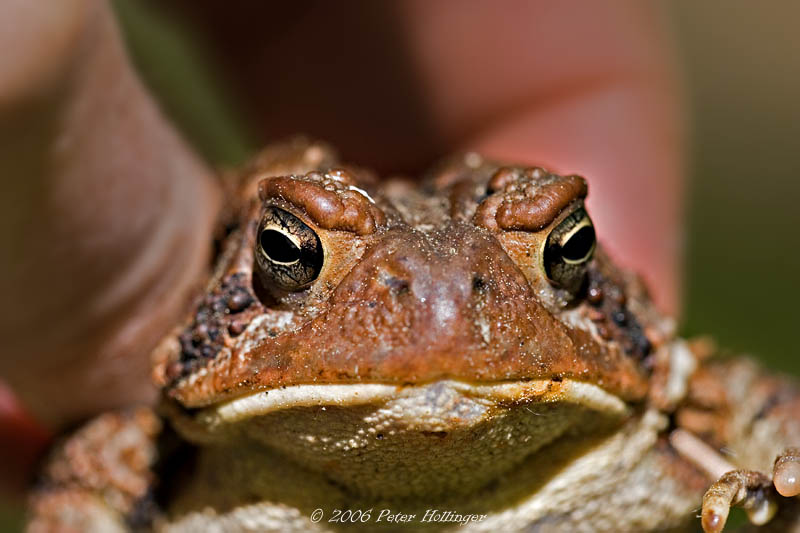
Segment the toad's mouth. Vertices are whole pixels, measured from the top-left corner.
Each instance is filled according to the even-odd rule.
[[[173,424],[187,439],[198,444],[213,444],[216,449],[233,447],[239,452],[278,453],[359,493],[383,497],[407,497],[434,492],[451,493],[475,487],[504,472],[547,445],[573,434],[596,433],[597,428],[617,425],[631,414],[631,407],[625,401],[594,384],[570,379],[538,379],[485,384],[445,379],[421,385],[401,386],[386,384],[319,384],[290,386],[254,393],[188,412],[170,403]]]
[[[431,384],[416,386],[401,386],[382,384],[349,384],[299,385],[258,392],[228,401],[200,412],[198,416],[208,427],[221,424],[231,424],[293,408],[318,408],[335,407],[340,409],[399,402],[420,404],[421,411],[413,414],[417,424],[436,424],[447,425],[447,421],[462,418],[458,408],[461,403],[470,402],[489,408],[499,409],[534,403],[550,404],[567,403],[602,412],[623,414],[627,408],[625,402],[596,385],[569,379],[556,378],[485,384],[474,384],[451,380],[443,380]]]
[[[631,411],[628,403],[597,385],[572,379],[552,378],[489,383],[471,383],[454,380],[441,380],[427,384],[402,386],[389,384],[311,384],[290,386],[256,392],[199,409],[187,410],[170,401],[166,407],[177,427],[191,440],[224,442],[234,433],[255,423],[265,429],[271,421],[289,419],[293,416],[310,416],[314,421],[308,427],[360,416],[365,420],[390,419],[393,427],[408,431],[449,433],[471,429],[522,409],[533,416],[552,415],[569,411],[593,412],[615,419],[624,418]]]

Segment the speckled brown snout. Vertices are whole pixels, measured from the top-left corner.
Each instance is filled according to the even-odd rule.
[[[632,396],[644,393],[642,377],[628,358],[595,342],[588,334],[565,326],[539,303],[525,277],[491,234],[466,222],[452,222],[428,233],[402,225],[386,231],[344,278],[330,296],[326,309],[297,329],[262,341],[244,358],[233,352],[231,359],[241,362],[211,376],[218,400],[247,391],[306,383],[376,382],[381,383],[422,383],[448,378],[482,382],[572,376],[595,381],[601,376],[605,386]],[[196,403],[190,390],[174,391],[188,406]]]
[[[328,315],[341,316],[332,336],[356,340],[348,354],[360,353],[363,360],[358,369],[358,375],[383,368],[389,373],[404,374],[409,381],[435,377],[436,373],[492,372],[486,361],[472,361],[470,355],[498,348],[507,352],[509,346],[520,344],[522,331],[513,315],[517,306],[526,306],[525,301],[533,299],[524,277],[492,237],[465,224],[455,224],[431,233],[398,229],[389,233],[340,284],[330,301],[334,307]],[[524,328],[530,333],[531,325]]]

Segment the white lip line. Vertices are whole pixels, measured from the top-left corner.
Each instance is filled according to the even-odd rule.
[[[431,386],[443,384],[466,396],[500,402],[527,400],[534,402],[548,392],[549,379],[542,379],[482,385],[451,380],[444,380],[429,384],[413,386],[404,386],[380,384],[348,384],[298,385],[258,392],[231,400],[220,405],[207,408],[202,412],[227,423],[231,423],[292,407],[333,406],[345,407],[385,401],[418,394]],[[581,404],[591,408],[608,412],[624,412],[628,409],[624,401],[596,385],[564,378],[555,397],[562,401]]]

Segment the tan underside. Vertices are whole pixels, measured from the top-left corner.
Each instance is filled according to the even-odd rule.
[[[406,388],[386,385],[307,385],[254,394],[177,421],[178,429],[190,439],[204,443],[194,475],[170,508],[170,531],[191,531],[202,525],[222,531],[300,531],[450,529],[456,524],[420,522],[428,509],[487,516],[483,520],[464,525],[466,531],[517,531],[535,525],[538,531],[640,531],[656,526],[682,524],[701,495],[687,493],[666,475],[652,448],[667,420],[655,412],[635,414],[620,400],[596,386],[574,381],[540,381],[483,385],[446,381]],[[329,524],[335,509],[371,510],[369,521],[353,525]],[[403,526],[376,520],[383,510],[417,515]],[[316,509],[322,509],[325,519],[316,525],[309,518]]]

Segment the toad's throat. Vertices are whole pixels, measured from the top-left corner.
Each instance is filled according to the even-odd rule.
[[[627,403],[596,385],[568,379],[554,381],[543,379],[486,384],[449,380],[410,386],[365,384],[298,385],[254,393],[188,413],[175,408],[172,418],[177,431],[198,444],[214,444],[213,448],[249,447],[262,453],[276,453],[331,478],[359,494],[382,497],[402,497],[457,492],[482,485],[549,444],[569,435],[578,435],[592,428],[614,426],[633,412]]]

